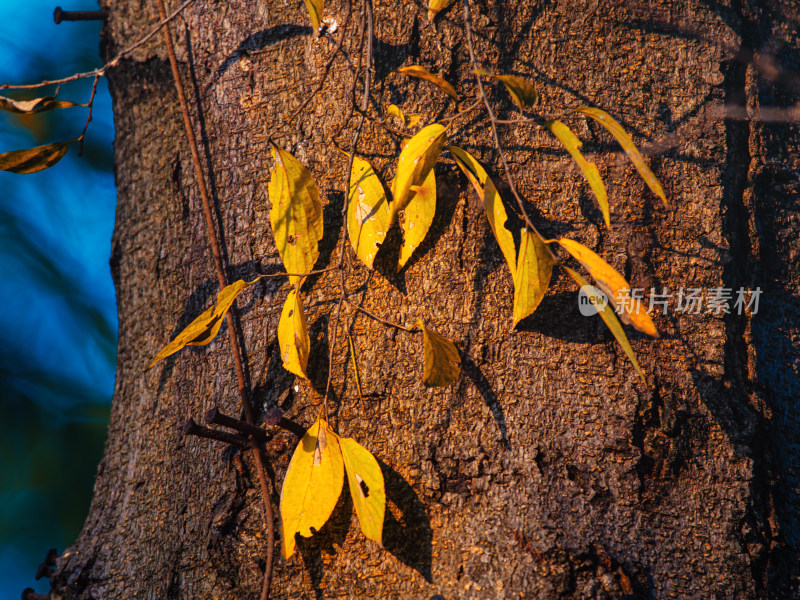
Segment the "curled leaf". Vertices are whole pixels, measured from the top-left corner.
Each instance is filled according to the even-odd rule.
[[[605,302],[601,292],[589,284],[583,277],[573,270],[567,267],[564,267],[582,289],[593,295],[594,300],[593,304],[597,307],[598,313],[614,336],[635,368],[644,383],[647,384],[644,374],[637,360],[634,352],[620,323],[611,307]]]
[[[606,226],[610,228],[610,213],[606,190],[595,163],[585,160],[579,149],[583,144],[565,124],[558,120],[546,121],[545,126],[556,136],[578,165],[596,197],[602,212]]]
[[[310,351],[310,342],[303,305],[299,293],[299,284],[289,292],[283,308],[278,327],[278,342],[283,365],[285,369],[303,378],[307,378],[306,370]]]
[[[31,174],[44,170],[53,166],[65,156],[72,141],[68,142],[60,142],[27,149],[12,151],[0,154],[0,171],[8,171],[20,174]]]
[[[459,352],[453,343],[448,339],[434,331],[426,328],[420,319],[415,324],[423,331],[423,338],[425,361],[423,383],[427,386],[434,387],[447,386],[454,382],[459,376],[461,362]]]
[[[502,82],[506,88],[515,104],[521,109],[523,109],[534,104],[537,98],[537,94],[533,85],[531,82],[521,77],[512,75],[497,75],[482,69],[474,69],[476,74],[496,79]]]
[[[362,531],[367,538],[382,544],[382,532],[386,500],[383,476],[378,462],[370,452],[351,438],[339,438],[339,443],[348,480],[349,488]]]
[[[436,14],[441,11],[450,6],[455,0],[429,0],[428,9],[428,16],[429,20],[433,20]]]
[[[323,234],[322,206],[317,187],[310,173],[293,155],[273,145],[272,155],[276,163],[272,171],[268,191],[271,204],[270,220],[279,254],[288,273],[301,274],[311,271],[319,255],[318,244]],[[301,279],[297,274],[289,277],[290,283],[295,284]]]
[[[369,162],[355,155],[353,162],[350,183],[350,192],[348,200],[347,220],[348,232],[353,247],[359,258],[368,268],[372,268],[378,249],[383,242],[390,225],[390,217],[388,204],[382,183]]]
[[[630,285],[612,266],[595,253],[578,242],[564,238],[558,240],[559,244],[586,268],[592,277],[597,281],[598,285],[612,303],[618,308],[622,320],[639,330],[654,337],[658,337],[658,332],[652,320],[639,300],[631,296]]]
[[[32,114],[57,109],[72,107],[84,107],[89,105],[74,103],[75,102],[57,100],[53,97],[44,97],[28,100],[17,100],[0,96],[0,109],[19,114]]]
[[[551,253],[536,233],[522,229],[520,236],[520,247],[516,270],[513,277],[514,287],[513,323],[515,327],[523,319],[533,313],[542,300],[550,282],[553,265],[553,261]]]
[[[185,328],[166,346],[160,351],[147,367],[149,369],[159,361],[177,352],[188,345],[201,346],[207,345],[215,338],[221,327],[225,315],[232,305],[239,294],[246,288],[259,280],[259,277],[249,282],[238,280],[222,289],[217,295],[215,305],[209,308],[197,317]]]
[[[591,117],[611,133],[624,150],[650,190],[660,198],[665,206],[669,206],[661,184],[648,166],[629,135],[619,123],[603,110],[591,107],[580,107],[573,111]]]
[[[310,537],[324,525],[332,513],[338,501],[342,487],[344,475],[344,465],[338,437],[328,426],[325,420],[318,416],[314,424],[308,429],[296,448],[285,476],[280,499],[282,554],[284,558],[288,558],[293,554],[295,547],[295,534],[299,533],[305,537]]]
[[[398,73],[423,79],[432,83],[449,96],[458,103],[459,97],[453,86],[448,82],[442,78],[429,72],[428,70],[421,66],[417,65],[412,65],[398,69]]]
[[[401,152],[396,173],[391,186],[393,199],[390,214],[390,223],[394,222],[397,213],[405,207],[416,192],[412,187],[421,185],[429,174],[440,154],[446,138],[446,128],[439,124],[433,124],[424,128],[411,138]]]
[[[322,19],[324,0],[304,0],[315,32],[319,32]]]
[[[406,128],[413,128],[419,123],[421,116],[418,114],[405,115],[401,108],[394,104],[390,104],[386,111],[388,115],[398,118]]]
[[[403,267],[411,257],[413,253],[422,243],[429,230],[434,218],[436,207],[436,182],[434,169],[431,169],[422,184],[412,187],[414,194],[404,210],[401,226],[403,234],[403,243],[400,250],[399,263],[399,268]]]
[[[495,186],[480,163],[466,151],[456,146],[449,146],[448,149],[455,159],[457,164],[468,178],[481,199],[492,231],[506,260],[512,275],[516,272],[516,250],[512,234],[505,226],[507,219],[507,214],[501,198]]]

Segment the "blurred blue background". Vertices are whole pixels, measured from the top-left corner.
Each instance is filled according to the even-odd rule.
[[[33,175],[0,174],[0,420],[0,600],[18,599],[23,588],[31,587],[44,594],[49,588],[47,580],[34,581],[35,571],[51,546],[61,552],[74,541],[88,512],[94,476],[102,453],[114,383],[117,337],[116,301],[108,264],[116,198],[112,169],[113,126],[110,101],[105,80],[101,78],[82,158],[74,144],[65,158],[53,168]],[[0,83],[28,83],[67,76],[99,67],[99,22],[53,24],[52,13],[61,0],[0,0]],[[73,139],[81,133],[87,114],[86,108],[71,108],[30,116],[0,115],[0,152]],[[84,103],[90,98],[91,78],[62,86],[58,98]],[[64,10],[97,10],[94,0],[63,4]],[[30,93],[0,92],[13,97],[36,97],[54,93],[53,87]]]

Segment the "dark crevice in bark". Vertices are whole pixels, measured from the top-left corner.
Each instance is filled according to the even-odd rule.
[[[784,540],[784,528],[792,524],[783,520],[775,507],[775,493],[783,482],[774,451],[775,424],[766,406],[771,405],[770,381],[753,380],[748,355],[750,341],[749,324],[754,317],[732,307],[730,314],[726,315],[725,367],[728,396],[739,416],[738,422],[746,436],[739,437],[754,461],[749,503],[741,524],[740,536],[742,547],[749,555],[756,592],[760,597],[785,598],[794,595],[793,585],[798,575],[798,561]],[[751,139],[763,125],[756,120],[725,119],[727,148],[723,216],[723,227],[729,243],[730,259],[723,273],[723,286],[733,289],[734,299],[739,288],[747,290],[764,287],[765,277],[761,267],[763,259],[753,227],[755,206],[753,197],[758,194],[758,164],[765,157],[752,155]],[[734,108],[759,106],[758,80],[765,75],[760,69],[757,57],[770,33],[772,21],[765,5],[765,13],[752,4],[738,1],[733,4],[741,19],[731,25],[740,30],[741,44],[738,54],[724,65],[725,106]],[[755,75],[755,81],[749,82],[748,69]]]

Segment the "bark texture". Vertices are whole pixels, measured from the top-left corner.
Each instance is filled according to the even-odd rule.
[[[800,17],[794,2],[673,0],[545,0],[514,3],[486,0],[471,3],[478,57],[484,69],[532,78],[541,94],[539,111],[549,117],[584,104],[606,109],[646,148],[671,204],[668,210],[650,193],[605,132],[582,119],[567,117],[608,183],[613,228],[605,228],[587,185],[567,154],[540,127],[502,126],[501,135],[517,185],[543,235],[571,237],[593,248],[640,288],[756,288],[763,290],[758,314],[656,314],[661,340],[628,333],[652,387],[646,388],[599,319],[580,316],[573,282],[558,268],[542,306],[515,331],[511,331],[513,281],[470,186],[450,162],[437,165],[439,203],[432,233],[405,270],[391,272],[392,240],[376,273],[354,266],[346,284],[368,310],[405,325],[419,318],[461,346],[464,375],[450,388],[431,390],[422,387],[422,339],[358,316],[352,328],[364,397],[359,401],[342,326],[334,346],[332,424],[341,434],[357,438],[382,461],[389,499],[383,549],[363,539],[345,493],[329,524],[276,567],[272,598],[625,598],[788,598],[800,595],[796,554],[800,542],[799,347],[800,128],[783,113],[800,98]],[[253,598],[259,591],[267,552],[257,480],[249,457],[211,441],[182,437],[181,424],[218,404],[228,415],[240,413],[228,335],[144,369],[158,350],[211,302],[218,291],[199,199],[166,54],[159,43],[150,43],[110,74],[116,124],[117,221],[111,266],[118,293],[120,334],[117,382],[109,435],[84,531],[60,560],[53,582],[54,598]],[[325,233],[318,268],[337,263],[347,158],[357,118],[352,92],[361,16],[337,0],[325,3],[331,34],[313,36],[303,2],[196,1],[173,26],[196,129],[201,138],[231,279],[282,270],[269,225],[269,133],[313,172],[324,202]],[[376,122],[391,101],[431,122],[444,115],[448,100],[430,84],[396,75],[398,67],[418,63],[454,82],[468,105],[476,93],[465,41],[461,1],[430,22],[420,1],[376,2],[374,95],[359,149],[389,181],[400,141]],[[313,423],[324,393],[339,275],[312,278],[303,288],[312,340],[311,381],[293,381],[275,353],[277,323],[287,288],[286,280],[268,279],[240,297],[238,312],[254,398],[261,413],[289,387],[298,386],[282,408],[304,426]],[[108,57],[133,43],[158,21],[152,2],[111,2],[104,43]],[[453,125],[450,140],[469,149],[503,182],[485,114],[478,110]],[[278,493],[296,438],[280,430],[266,446]],[[285,119],[313,91],[342,34],[344,55],[336,59],[325,86],[292,124]],[[502,119],[518,114],[501,87],[488,86]],[[747,119],[723,119],[725,109]]]

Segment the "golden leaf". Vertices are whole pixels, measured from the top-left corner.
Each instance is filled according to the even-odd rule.
[[[320,416],[308,430],[299,443],[294,453],[285,476],[280,499],[282,554],[284,558],[288,558],[293,554],[295,547],[295,534],[299,533],[305,537],[309,537],[324,525],[332,513],[338,501],[342,487],[344,475],[343,460],[338,437]]]
[[[423,331],[423,338],[425,362],[423,381],[426,386],[435,387],[445,386],[454,382],[459,377],[461,360],[458,350],[450,340],[432,330],[427,329],[419,319],[415,324]]]
[[[76,140],[68,142],[60,142],[27,149],[12,151],[0,154],[0,171],[8,171],[20,174],[32,174],[54,166],[65,156],[71,143]]]
[[[398,73],[423,79],[432,83],[449,96],[458,103],[459,97],[452,85],[442,78],[429,72],[428,70],[421,66],[417,65],[412,65],[398,69]]]
[[[601,317],[634,366],[644,383],[647,384],[644,374],[637,360],[634,352],[626,336],[622,327],[613,310],[604,300],[606,299],[602,292],[593,286],[589,285],[587,281],[576,272],[568,267],[564,267],[583,290],[591,294],[595,300],[594,306],[598,308],[598,313]]]
[[[411,186],[415,193],[404,209],[401,227],[403,234],[403,243],[400,250],[399,263],[399,268],[403,267],[423,241],[429,230],[434,218],[436,206],[436,180],[433,168],[420,186]]]
[[[482,69],[474,69],[476,74],[496,79],[502,82],[506,88],[515,104],[521,109],[523,109],[534,104],[537,98],[537,94],[531,82],[521,77],[512,75],[497,75]]]
[[[514,293],[513,322],[515,327],[523,319],[533,313],[542,300],[550,282],[553,264],[552,254],[536,233],[522,229],[520,236],[520,249],[516,268],[513,279],[514,283]]]
[[[592,277],[597,281],[598,285],[612,303],[619,307],[622,320],[639,330],[651,336],[658,337],[658,332],[652,320],[638,299],[631,297],[630,286],[626,280],[614,270],[612,266],[595,253],[578,242],[564,238],[558,240],[559,244],[586,268]]]
[[[382,544],[382,532],[386,501],[383,476],[379,464],[372,454],[351,438],[339,438],[339,443],[347,476],[350,491],[362,531],[367,538]]]
[[[319,256],[318,243],[323,234],[322,206],[317,187],[310,173],[293,155],[273,145],[272,154],[275,161],[268,189],[271,205],[270,219],[277,248],[287,272],[295,274],[289,277],[290,283],[295,284],[300,280],[299,274],[310,272]]]
[[[347,219],[348,233],[353,247],[358,257],[367,267],[371,269],[378,250],[384,240],[390,225],[388,204],[382,183],[369,162],[356,156],[353,161],[350,183],[350,193],[348,201]]]
[[[558,139],[577,163],[595,195],[602,212],[606,226],[610,228],[610,211],[605,188],[595,163],[586,160],[578,149],[582,146],[582,143],[566,125],[560,121],[555,120],[545,122],[545,125]]]
[[[56,100],[54,97],[44,97],[27,100],[16,100],[9,98],[0,96],[0,109],[19,114],[32,114],[57,109],[72,107],[84,107],[89,106],[86,104],[78,104],[73,102]]]
[[[624,150],[650,190],[660,198],[665,206],[669,206],[661,184],[650,169],[629,135],[619,123],[603,110],[590,107],[580,107],[573,111],[591,117],[611,133]]]
[[[306,370],[310,351],[310,342],[303,305],[299,293],[300,281],[298,285],[289,292],[283,308],[278,327],[278,342],[282,361],[285,369],[303,378],[307,378]]]
[[[160,351],[147,367],[149,369],[159,361],[177,352],[188,345],[201,346],[209,344],[216,336],[222,325],[223,319],[238,295],[247,287],[258,281],[262,277],[258,277],[254,280],[249,282],[238,280],[222,289],[217,295],[215,305],[209,308],[197,317],[185,328],[166,346]]]
[[[322,19],[324,0],[304,0],[315,32],[319,32]]]
[[[455,158],[457,164],[467,177],[483,202],[487,218],[491,228],[510,269],[512,276],[516,271],[516,251],[512,234],[505,226],[507,219],[507,214],[501,198],[495,186],[480,163],[466,151],[456,146],[449,146],[448,149]]]
[[[436,14],[441,11],[450,6],[456,0],[429,0],[428,9],[428,16],[429,20],[433,20]]]
[[[439,124],[433,124],[424,128],[411,138],[401,152],[396,173],[391,186],[393,200],[390,210],[390,223],[393,223],[397,213],[405,207],[416,192],[411,187],[421,185],[427,177],[439,156],[443,145],[446,139],[446,128]]]

